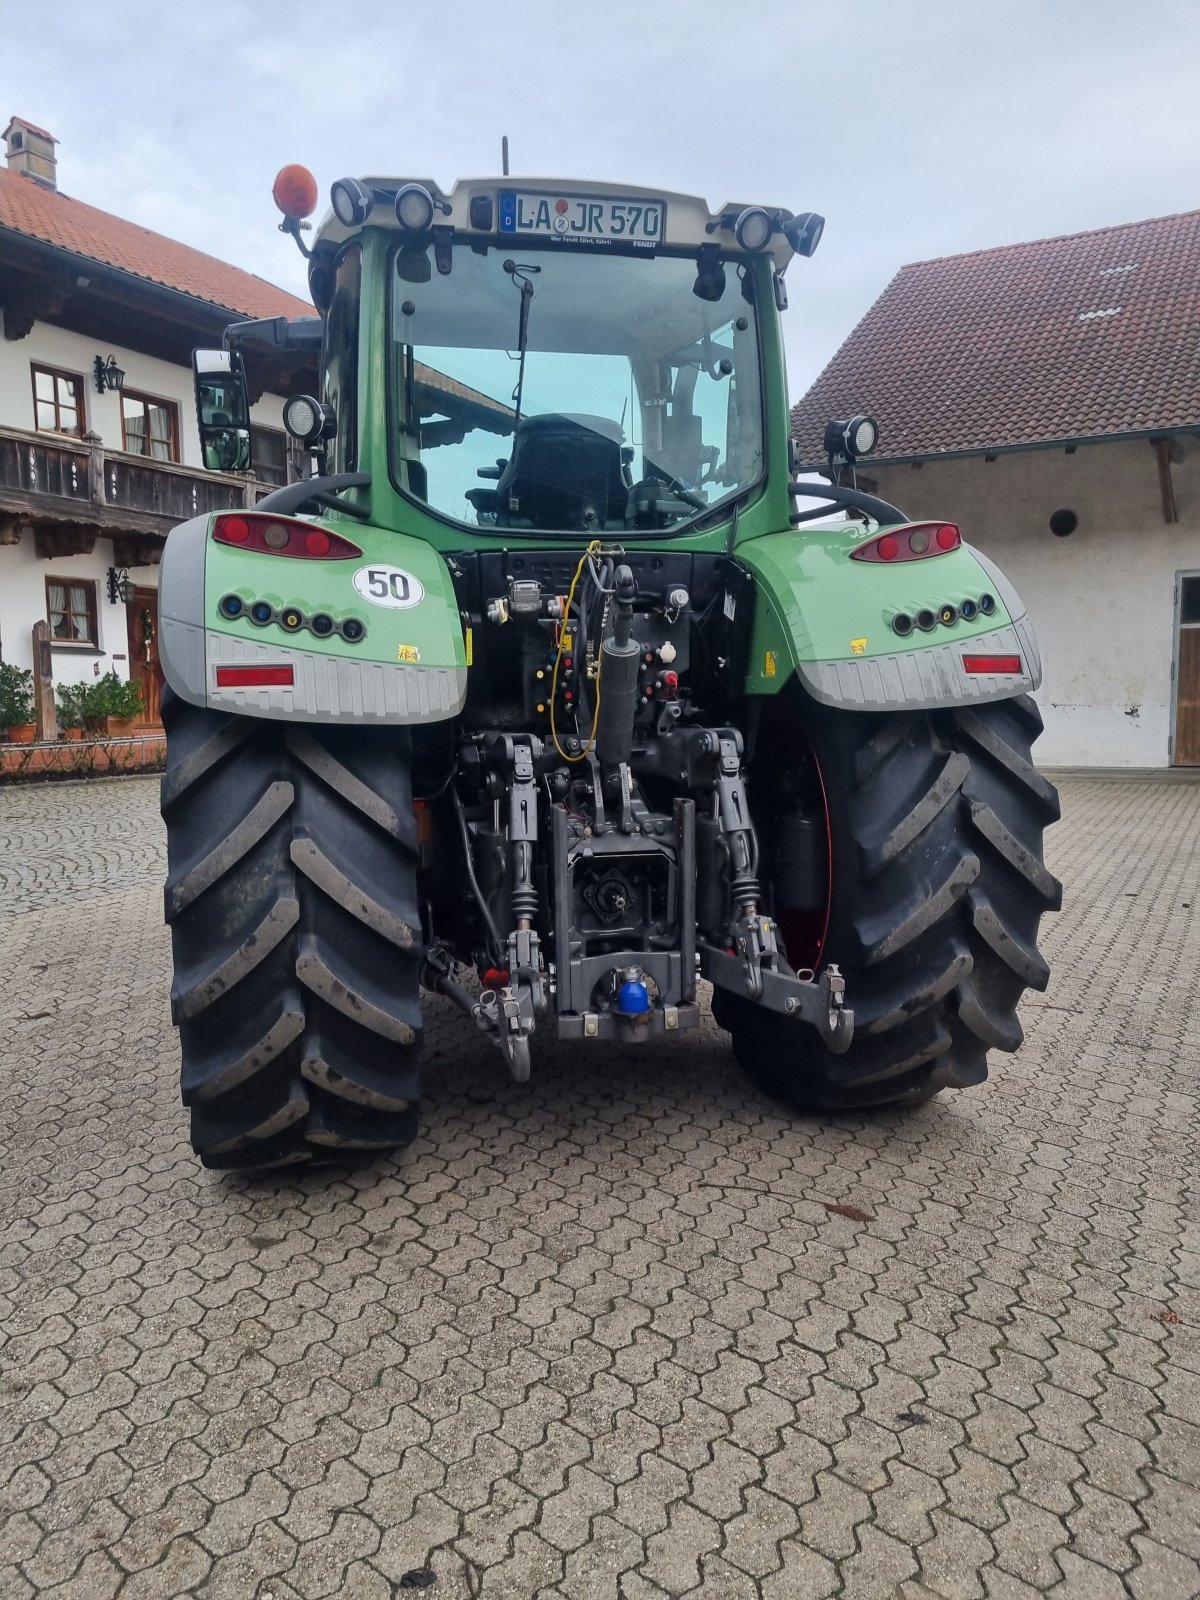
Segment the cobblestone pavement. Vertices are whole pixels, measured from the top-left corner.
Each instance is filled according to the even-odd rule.
[[[405,1573],[433,1571],[433,1598],[862,1597],[1184,1597],[1200,1591],[1200,1233],[1195,1188],[1200,1057],[1200,787],[1070,780],[1049,855],[1068,897],[1044,938],[1055,980],[1024,1009],[1028,1044],[982,1088],[902,1116],[816,1121],[788,1115],[747,1087],[718,1032],[625,1061],[545,1046],[528,1087],[508,1083],[493,1052],[455,1016],[434,1008],[422,1138],[399,1159],[267,1181],[221,1180],[192,1159],[176,1094],[155,781],[0,791],[0,1362],[0,1594],[66,1596],[378,1597],[406,1591]]]

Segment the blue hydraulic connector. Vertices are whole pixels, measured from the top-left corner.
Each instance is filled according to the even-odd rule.
[[[646,984],[640,981],[630,980],[622,983],[617,994],[617,1011],[622,1015],[629,1017],[639,1017],[647,1013],[651,1008],[650,995]]]

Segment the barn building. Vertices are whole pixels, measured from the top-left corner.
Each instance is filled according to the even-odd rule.
[[[799,459],[811,470],[823,469],[822,438],[827,420],[864,412],[876,417],[882,431],[877,452],[858,469],[858,481],[914,518],[941,517],[960,523],[964,537],[998,562],[1028,603],[1044,650],[1045,678],[1038,696],[1047,729],[1037,751],[1043,765],[1109,768],[1200,766],[1200,215],[1200,211],[903,266],[792,412]]]

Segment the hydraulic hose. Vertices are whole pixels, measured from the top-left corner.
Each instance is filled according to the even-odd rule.
[[[452,786],[451,791],[463,846],[465,867],[472,892],[486,923],[495,947],[493,954],[502,958],[505,946],[491,911],[483,894],[476,875],[468,825],[461,799],[456,789]]]

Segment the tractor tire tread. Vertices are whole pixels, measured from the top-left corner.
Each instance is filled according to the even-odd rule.
[[[1016,1006],[1025,988],[1045,989],[1050,971],[1036,944],[1040,916],[1061,906],[1061,886],[1042,860],[1042,829],[1059,815],[1057,791],[1033,766],[1029,749],[1042,724],[1036,705],[1028,697],[954,711],[871,716],[819,707],[793,685],[792,704],[819,761],[822,787],[843,832],[834,841],[834,906],[823,961],[836,961],[846,977],[846,1003],[855,1013],[855,1035],[847,1053],[834,1055],[811,1033],[734,995],[722,995],[718,1020],[732,1032],[735,1055],[765,1089],[803,1110],[840,1111],[922,1103],[941,1089],[974,1086],[986,1079],[988,1049],[1012,1052],[1023,1040]],[[775,739],[760,738],[769,751],[792,751],[797,743],[781,730]],[[788,755],[772,754],[774,778]]]
[[[161,800],[168,833],[168,879],[164,902],[174,953],[173,1011],[182,1042],[181,1093],[190,1114],[193,1145],[204,1164],[220,1171],[258,1171],[402,1145],[415,1136],[419,1105],[420,939],[408,732],[368,734],[350,726],[303,729],[198,708],[167,691],[162,709],[169,747]]]

